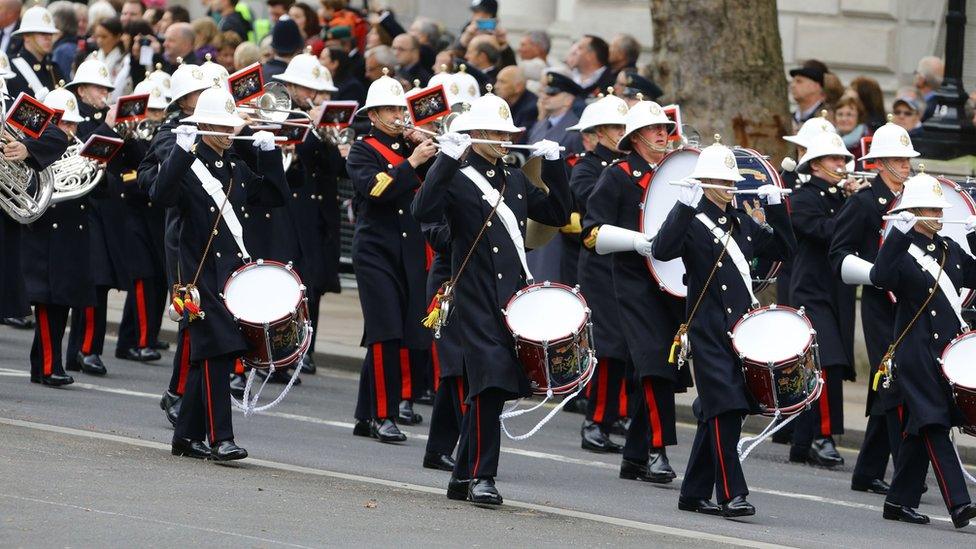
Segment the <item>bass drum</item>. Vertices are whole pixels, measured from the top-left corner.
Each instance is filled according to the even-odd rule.
[[[945,198],[953,206],[944,211],[943,216],[945,220],[964,220],[971,215],[976,215],[976,201],[959,185],[953,181],[943,176],[936,176],[937,180],[941,183]],[[973,250],[970,249],[964,223],[950,223],[944,225],[939,234],[944,237],[949,237],[962,247],[965,252],[973,256]],[[971,307],[976,299],[976,289],[968,288],[960,288],[960,294],[962,298],[963,307]],[[891,230],[891,223],[883,221],[881,235],[882,243]],[[899,203],[897,198],[890,209],[897,208]]]
[[[733,151],[739,171],[744,180],[736,184],[736,189],[756,189],[762,185],[773,184],[781,188],[786,186],[777,170],[769,163],[764,155],[752,149],[734,146]],[[781,262],[758,258],[754,258],[750,264],[752,276],[754,292],[758,293],[770,285],[775,279],[776,275],[782,266]],[[741,199],[745,198],[751,201],[759,199],[754,195],[734,195],[733,205],[741,210]]]
[[[639,223],[639,230],[645,234],[656,234],[678,200],[680,187],[669,183],[687,178],[694,170],[700,151],[693,148],[681,148],[668,153],[657,166],[645,190]],[[687,288],[684,281],[685,268],[681,259],[662,261],[647,257],[646,262],[651,274],[662,290],[675,297],[686,298]]]

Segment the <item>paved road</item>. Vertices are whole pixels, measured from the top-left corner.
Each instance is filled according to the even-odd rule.
[[[427,545],[534,546],[761,545],[878,547],[971,547],[976,545],[976,526],[955,532],[931,480],[920,510],[935,519],[928,527],[885,522],[880,518],[881,496],[849,491],[849,475],[856,454],[846,450],[847,466],[835,471],[788,464],[785,447],[765,443],[743,465],[759,515],[738,522],[677,511],[678,484],[659,486],[617,479],[619,457],[590,454],[579,449],[579,415],[560,414],[533,439],[504,445],[498,482],[508,505],[491,511],[448,500],[442,495],[448,474],[420,468],[427,423],[408,429],[409,441],[397,447],[350,435],[357,380],[351,373],[320,368],[271,412],[248,418],[235,414],[237,440],[253,457],[230,467],[175,458],[167,451],[172,432],[156,403],[168,379],[171,354],[152,366],[107,359],[110,376],[99,378],[79,374],[73,387],[54,389],[28,383],[26,359],[30,333],[0,327],[0,546],[64,546],[155,545],[190,542],[221,546],[276,546]],[[680,445],[670,452],[679,473],[684,467],[693,432],[690,424],[679,427]]]

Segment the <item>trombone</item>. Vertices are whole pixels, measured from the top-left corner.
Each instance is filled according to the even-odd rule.
[[[527,144],[516,144],[510,141],[505,141],[475,138],[471,138],[471,143],[498,145],[508,149],[524,149],[531,150],[534,146]],[[415,126],[411,121],[407,121],[400,119],[396,119],[394,125],[399,126],[405,129],[410,129],[435,138],[436,139],[443,136],[443,133],[436,132]],[[559,151],[566,151],[564,146],[560,146]]]
[[[295,115],[311,121],[309,115],[304,111],[292,108],[292,100],[287,90],[283,84],[276,82],[270,82],[264,85],[264,93],[256,99],[241,104],[238,108],[249,114],[254,121],[263,124],[277,124],[293,126],[310,127],[311,123],[292,122],[288,121],[289,115]]]

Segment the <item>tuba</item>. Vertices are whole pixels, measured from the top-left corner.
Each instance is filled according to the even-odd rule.
[[[27,224],[34,222],[42,216],[51,202],[54,191],[53,185],[36,177],[36,172],[23,161],[11,161],[0,156],[0,208],[18,223]],[[6,123],[6,102],[0,95],[0,133],[0,144],[5,144],[11,141],[24,139],[23,133]]]
[[[102,178],[104,171],[99,163],[91,159],[83,157],[79,153],[84,144],[79,141],[68,147],[63,156],[39,173],[40,184],[52,186],[54,190],[51,202],[53,204],[81,197],[92,191]]]

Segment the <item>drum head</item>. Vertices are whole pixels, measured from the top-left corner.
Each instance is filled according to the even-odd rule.
[[[302,297],[301,282],[292,271],[279,264],[266,263],[262,264],[255,263],[244,266],[229,279],[224,291],[224,300],[229,311],[237,318],[250,323],[269,323],[287,316],[296,311]]]
[[[694,170],[700,151],[690,148],[676,150],[666,155],[655,171],[645,192],[639,227],[646,234],[653,234],[658,231],[678,200],[680,187],[669,183],[688,177]],[[648,264],[651,273],[664,291],[677,297],[686,297],[687,289],[684,281],[685,269],[681,258],[665,262],[650,258]]]
[[[976,333],[970,332],[961,336],[947,347],[942,358],[942,366],[945,377],[954,385],[976,390]]]
[[[510,330],[516,335],[524,339],[537,342],[560,340],[575,335],[586,322],[587,314],[585,302],[575,293],[567,287],[534,285],[527,288],[512,298],[506,310],[506,321]]]
[[[745,179],[735,185],[737,189],[755,189],[766,184],[773,184],[781,188],[785,187],[779,172],[758,152],[749,148],[734,147],[733,151],[740,173]],[[754,291],[758,292],[765,288],[780,270],[782,263],[761,258],[752,263],[752,277],[754,281]],[[741,195],[736,195],[733,199],[733,205],[737,208],[741,208]],[[745,195],[744,198],[748,199],[751,203],[758,198],[754,195]]]
[[[733,347],[745,359],[762,364],[774,364],[794,359],[804,354],[813,342],[812,326],[807,318],[794,309],[782,307],[772,308],[767,307],[758,309],[744,317],[735,326],[732,331]]]
[[[976,201],[963,189],[951,180],[940,176],[936,177],[942,185],[945,199],[953,206],[944,210],[943,217],[947,220],[965,220],[968,216],[976,214]],[[964,224],[958,223],[945,224],[939,234],[950,238],[960,245],[965,252],[973,256],[973,252],[970,248]],[[975,289],[959,288],[964,306],[970,306],[976,297]],[[882,231],[882,241],[889,233],[891,229],[891,224],[883,220]],[[892,209],[897,208],[900,199],[896,199],[892,205]]]

